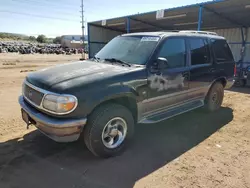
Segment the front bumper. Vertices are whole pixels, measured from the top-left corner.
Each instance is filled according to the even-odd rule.
[[[75,119],[62,119],[49,116],[37,110],[25,102],[23,96],[19,96],[19,105],[20,103],[22,109],[28,114],[32,124],[34,124],[38,129],[40,131],[47,136],[57,142],[72,142],[77,140],[80,136],[82,130],[87,121],[87,118]]]

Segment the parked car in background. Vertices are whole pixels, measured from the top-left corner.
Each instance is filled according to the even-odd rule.
[[[249,63],[240,61],[238,62],[237,63],[237,69],[235,77],[235,86],[242,87],[247,86],[245,85],[250,85],[250,61]]]

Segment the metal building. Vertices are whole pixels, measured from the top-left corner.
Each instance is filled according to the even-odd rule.
[[[88,33],[89,55],[90,59],[96,53],[108,42],[116,36],[125,33],[149,31],[176,30],[203,30],[215,32],[225,37],[228,41],[233,52],[236,61],[241,60],[245,62],[250,62],[250,0],[215,0],[202,3],[179,7],[132,15],[116,18],[92,22],[88,23]]]

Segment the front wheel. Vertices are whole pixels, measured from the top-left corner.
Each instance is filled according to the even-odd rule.
[[[212,112],[218,110],[221,106],[223,101],[224,95],[224,89],[223,85],[219,82],[216,82],[216,83],[212,85],[206,97],[205,102],[205,106],[206,110]]]
[[[109,157],[117,155],[122,152],[129,141],[133,135],[134,129],[134,120],[132,115],[130,111],[125,107],[121,105],[117,104],[105,104],[98,107],[90,116],[87,124],[84,130],[83,134],[85,143],[88,149],[95,155],[101,157]]]

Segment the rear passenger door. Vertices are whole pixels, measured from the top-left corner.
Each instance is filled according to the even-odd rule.
[[[190,56],[190,80],[189,84],[190,90],[189,95],[190,99],[201,99],[205,97],[209,87],[214,77],[214,76],[216,69],[213,62],[212,57],[212,55],[208,39],[204,38],[201,38],[195,37],[193,38],[189,38],[188,40]]]

